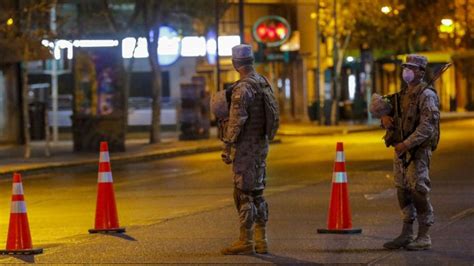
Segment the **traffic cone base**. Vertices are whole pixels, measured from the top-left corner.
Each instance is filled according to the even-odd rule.
[[[124,228],[114,228],[112,229],[89,229],[89,233],[92,234],[101,233],[106,234],[121,233],[125,233],[126,231],[126,229]]]
[[[320,234],[358,234],[362,233],[362,229],[339,229],[335,230],[327,229],[317,229],[317,232]]]
[[[0,255],[30,255],[41,254],[43,253],[43,249],[41,248],[39,248],[37,249],[16,250],[0,250]]]
[[[352,228],[352,220],[349,199],[348,181],[345,164],[345,157],[342,142],[338,142],[336,149],[336,157],[333,174],[332,183],[332,187],[329,207],[328,216],[327,229],[318,229],[317,232],[321,234],[360,234],[363,230]]]

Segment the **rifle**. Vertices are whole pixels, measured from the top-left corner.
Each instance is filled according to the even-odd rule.
[[[393,146],[397,143],[404,141],[403,124],[401,111],[400,102],[400,93],[394,93],[392,99],[394,107],[394,120],[396,124],[395,132],[394,133],[395,137]],[[401,161],[402,167],[402,174],[405,178],[406,174],[406,171],[408,166],[406,158],[406,153],[404,153],[398,157]]]
[[[392,109],[389,115],[393,118],[395,125],[392,129],[387,130],[385,135],[383,138],[385,142],[386,147],[395,146],[395,144],[399,143],[399,142],[403,141],[403,136],[401,132],[400,133],[401,125],[401,120],[400,103],[399,105],[400,99],[400,94],[398,93],[394,93],[394,94],[383,96],[384,99],[390,103]]]

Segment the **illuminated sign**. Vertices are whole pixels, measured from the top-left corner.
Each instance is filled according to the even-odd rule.
[[[275,47],[280,45],[287,41],[291,33],[290,25],[285,19],[279,16],[266,16],[261,18],[256,21],[253,27],[253,36],[256,41],[261,43],[265,43],[269,47]]]
[[[216,57],[217,44],[214,35],[207,38],[200,36],[188,36],[180,38],[174,29],[167,27],[160,27],[160,33],[158,51],[158,60],[161,65],[166,66],[175,62],[180,56],[185,57],[199,57],[203,56]],[[61,50],[67,50],[67,59],[73,59],[73,47],[115,47],[119,45],[119,40],[57,40],[53,42],[44,39],[41,43],[45,46],[52,49],[55,59],[61,59]],[[126,37],[121,41],[122,57],[126,59],[133,58],[148,58],[149,54],[147,44],[147,39],[143,37],[136,38],[132,37]],[[232,56],[232,46],[240,44],[240,37],[237,35],[232,35],[228,36],[219,36],[218,40],[219,48],[219,56]]]
[[[181,41],[179,37],[177,32],[173,28],[166,26],[161,26],[160,29],[158,42],[158,61],[160,65],[165,66],[170,65],[177,61],[180,55]],[[122,58],[131,58],[133,53],[133,58],[148,58],[149,55],[147,45],[147,39],[143,37],[137,39],[132,37],[128,37],[122,40]]]

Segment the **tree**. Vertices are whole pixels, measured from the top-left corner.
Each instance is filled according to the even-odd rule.
[[[381,49],[389,51],[393,54],[413,53],[418,51],[437,50],[441,50],[449,48],[441,41],[440,36],[439,27],[443,18],[453,18],[455,11],[455,1],[449,0],[421,0],[417,1],[405,0],[393,1],[389,2],[385,1],[371,1],[365,0],[360,2],[364,4],[354,12],[351,12],[354,22],[352,26],[354,30],[352,38],[351,47],[357,47],[366,44],[375,49]]]
[[[333,87],[333,100],[331,108],[331,121],[326,121],[327,124],[338,124],[339,117],[338,112],[338,106],[341,95],[341,75],[345,52],[350,47],[352,38],[354,34],[358,29],[356,27],[357,13],[367,9],[371,10],[377,5],[372,1],[327,0],[318,0],[319,10],[318,18],[323,37],[332,39],[333,69],[333,77],[332,81]]]
[[[332,124],[337,123],[337,102],[340,96],[340,78],[345,50],[350,49],[358,49],[362,47],[382,51],[387,55],[401,54],[432,50],[457,49],[461,47],[465,49],[472,49],[472,35],[473,20],[472,12],[473,0],[420,0],[416,1],[408,0],[394,0],[390,1],[374,0],[351,1],[345,0],[320,0],[320,26],[323,36],[335,40],[333,47],[333,73],[334,99]],[[452,42],[442,41],[443,34],[440,34],[439,27],[443,18],[450,18],[454,20],[454,26],[459,28],[459,33],[464,34],[455,41],[460,45],[452,48]]]
[[[40,0],[23,0],[19,1],[1,1],[0,6],[2,12],[0,16],[0,21],[6,21],[0,25],[0,54],[5,62],[21,62],[22,69],[21,73],[22,79],[21,93],[22,97],[22,104],[23,130],[25,147],[24,154],[24,158],[30,158],[31,154],[30,142],[31,138],[29,129],[30,125],[29,108],[28,101],[29,97],[28,92],[28,62],[32,60],[39,60],[49,58],[50,54],[48,49],[41,45],[41,40],[51,34],[49,27],[49,13],[53,5],[54,7],[56,1]],[[47,145],[46,154],[49,155],[49,150]]]

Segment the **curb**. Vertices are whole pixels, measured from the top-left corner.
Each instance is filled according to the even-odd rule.
[[[219,151],[223,148],[221,142],[206,146],[199,146],[188,148],[185,147],[145,153],[128,155],[111,155],[111,163],[132,163],[172,158],[189,155]],[[97,166],[98,160],[96,159],[85,159],[71,162],[60,162],[28,167],[19,167],[12,170],[0,171],[0,178],[8,176],[9,177],[15,172],[20,172],[24,174],[32,174],[43,173],[48,171],[68,168]],[[272,144],[278,144],[282,142],[281,139],[276,139],[270,142]]]
[[[338,135],[343,134],[343,135],[347,134],[363,132],[366,132],[378,130],[383,130],[378,126],[368,126],[368,127],[353,129],[344,129],[336,130],[329,132],[319,132],[299,133],[294,133],[282,132],[277,134],[280,136],[299,136],[303,137],[310,136],[325,136]]]
[[[300,137],[323,136],[327,136],[343,134],[343,135],[347,134],[365,132],[375,131],[384,129],[379,126],[367,126],[367,127],[352,129],[344,129],[336,130],[329,132],[310,132],[306,133],[280,132],[279,131],[278,136]],[[442,118],[440,122],[442,123],[459,121],[462,120],[467,120],[474,119],[474,115],[472,116],[463,116],[457,117],[459,116],[448,117]]]

